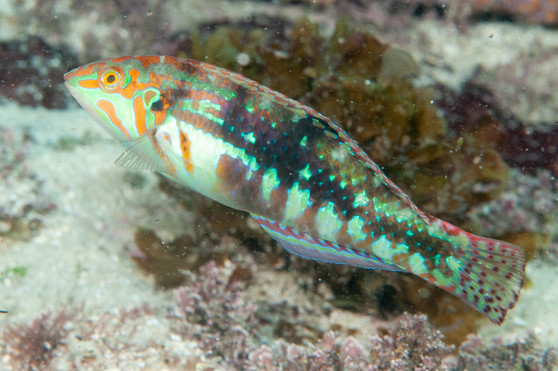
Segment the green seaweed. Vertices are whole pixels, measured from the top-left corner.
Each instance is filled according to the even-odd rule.
[[[0,281],[4,283],[6,280],[10,280],[16,278],[22,278],[26,276],[28,271],[28,267],[24,266],[16,266],[12,267],[3,269],[5,270],[0,271]]]

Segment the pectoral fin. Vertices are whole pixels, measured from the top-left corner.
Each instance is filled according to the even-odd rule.
[[[135,171],[138,170],[151,170],[156,171],[172,178],[176,170],[175,163],[179,163],[182,161],[175,152],[173,146],[173,142],[170,134],[171,128],[162,125],[148,131],[138,139],[124,143],[128,148],[116,159],[115,164],[120,167]]]

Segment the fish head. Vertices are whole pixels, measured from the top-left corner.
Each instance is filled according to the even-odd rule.
[[[120,141],[130,141],[140,138],[148,131],[163,123],[166,118],[168,110],[168,103],[161,94],[161,88],[164,84],[161,80],[161,74],[155,72],[153,66],[161,63],[161,57],[151,57],[122,57],[106,59],[81,66],[70,71],[64,75],[65,85],[71,94],[86,111],[106,130]]]

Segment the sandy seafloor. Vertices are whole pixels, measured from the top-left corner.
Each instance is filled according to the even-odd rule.
[[[77,108],[64,111],[26,108],[12,104],[0,105],[0,116],[11,124],[15,137],[32,129],[33,144],[29,149],[25,167],[43,181],[39,198],[25,193],[28,189],[25,184],[7,187],[2,185],[3,197],[52,203],[58,205],[56,209],[41,217],[44,224],[30,241],[20,242],[0,238],[0,270],[4,275],[1,281],[0,308],[10,312],[0,317],[0,332],[7,325],[26,323],[41,313],[49,311],[56,313],[65,307],[70,308],[83,307],[83,312],[94,321],[106,313],[117,318],[120,310],[136,308],[146,303],[155,311],[161,314],[161,318],[137,325],[133,339],[123,334],[122,342],[132,341],[139,349],[152,343],[163,344],[167,350],[176,348],[176,355],[186,360],[201,353],[194,343],[169,335],[169,324],[163,313],[176,302],[171,293],[156,289],[152,278],[141,271],[130,257],[129,251],[135,249],[134,234],[138,226],[153,229],[169,240],[188,233],[196,224],[189,212],[174,199],[161,192],[156,175],[146,172],[144,186],[139,190],[123,180],[125,171],[115,166],[114,161],[122,151],[122,147],[108,136],[83,110]],[[251,292],[253,297],[264,298],[293,305],[311,307],[311,300],[288,273],[264,269]],[[329,318],[330,323],[320,326],[326,328],[335,323],[372,334],[378,324],[367,317],[335,309]],[[78,342],[69,346],[75,357],[87,357],[95,347]],[[145,363],[156,369],[165,362],[156,355],[143,356]],[[60,149],[60,139],[81,143],[69,151]],[[112,360],[124,368],[141,366],[121,360]],[[15,267],[25,267],[26,273],[22,276],[10,273]],[[11,369],[4,357],[0,362],[0,369]]]
[[[152,278],[142,272],[130,258],[127,250],[134,248],[133,235],[139,225],[168,234],[169,239],[194,229],[196,224],[188,210],[160,191],[157,176],[145,173],[146,185],[139,190],[123,180],[126,171],[115,166],[114,161],[123,150],[84,111],[76,107],[63,111],[24,107],[5,102],[0,107],[1,126],[11,128],[15,134],[28,132],[33,136],[24,165],[41,180],[40,197],[56,205],[56,209],[42,216],[42,227],[28,241],[14,241],[0,237],[0,273],[19,267],[26,267],[26,275],[4,275],[0,283],[0,308],[10,312],[0,316],[0,331],[7,325],[27,322],[42,311],[59,309],[70,304],[83,304],[85,313],[92,316],[122,308],[132,308],[148,302],[153,308],[166,308],[174,302],[172,294],[155,289]],[[534,26],[525,29],[507,24],[487,23],[472,27],[467,33],[442,33],[437,26],[424,23],[416,27],[423,28],[421,32],[431,36],[428,49],[410,50],[419,61],[435,55],[453,65],[454,72],[427,70],[425,76],[442,80],[455,87],[480,64],[493,65],[512,60],[514,55],[526,50],[529,40],[538,37],[558,46],[558,32]],[[534,332],[541,346],[556,346],[558,342],[558,267],[535,259],[527,265],[527,276],[530,283],[501,327],[487,324],[479,330],[480,335],[487,338],[498,335],[508,339]],[[269,296],[303,302],[305,293],[294,287],[296,283],[283,272],[268,273],[258,284],[266,288]],[[21,200],[26,198],[27,184],[0,185],[3,200]],[[157,324],[148,324],[143,338],[135,340],[149,342],[152,336],[165,336],[167,323],[163,317]],[[367,318],[338,310],[337,315],[346,326],[360,328],[367,325]],[[69,150],[60,150],[60,139],[79,143]],[[200,352],[190,346],[177,349],[183,354]],[[0,359],[0,369],[9,369],[6,359]],[[421,34],[409,32],[410,37]]]
[[[4,239],[0,239],[0,272],[16,267],[27,267],[27,272],[24,277],[12,276],[2,279],[0,294],[1,309],[9,310],[9,314],[0,316],[0,329],[9,324],[27,322],[43,310],[57,311],[70,304],[83,304],[85,313],[93,316],[106,312],[115,312],[118,308],[129,309],[148,302],[153,308],[163,308],[174,303],[172,295],[155,289],[152,279],[140,271],[125,251],[134,247],[133,236],[137,225],[157,229],[160,225],[168,233],[179,235],[196,226],[188,211],[160,191],[155,174],[145,174],[148,181],[143,189],[135,189],[123,180],[124,171],[112,164],[122,150],[81,108],[64,111],[23,108],[10,104],[0,106],[0,115],[17,132],[32,128],[34,143],[30,149],[27,165],[44,183],[42,191],[44,196],[59,207],[42,218],[44,225],[30,241],[14,242]],[[533,331],[543,346],[555,346],[558,342],[558,321],[556,321],[558,268],[536,260],[527,265],[527,276],[532,285],[522,293],[516,307],[509,313],[505,323],[500,327],[485,322],[486,326],[479,333],[488,338],[499,335],[509,340]],[[266,287],[268,296],[300,303],[306,301],[304,292],[283,272],[276,272],[274,276],[262,278],[257,284]],[[366,325],[373,331],[373,325],[365,315],[359,316],[338,309],[336,315],[345,327],[362,329]],[[160,323],[150,325],[140,341],[149,342],[151,336],[164,336],[167,323],[162,317]],[[71,137],[78,141],[85,137],[88,144],[78,145],[71,151],[61,151],[56,144],[60,139]],[[12,190],[14,197],[23,197],[16,188]],[[0,367],[10,368],[0,360]]]

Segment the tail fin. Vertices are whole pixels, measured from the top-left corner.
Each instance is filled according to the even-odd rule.
[[[502,241],[477,236],[466,232],[450,224],[437,219],[434,223],[450,236],[462,235],[468,243],[456,248],[451,268],[454,273],[452,279],[451,286],[443,287],[457,296],[486,316],[493,322],[500,325],[504,321],[507,311],[513,308],[517,301],[524,282],[525,256],[522,250],[518,247]],[[434,283],[439,285],[439,281]]]

